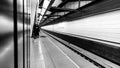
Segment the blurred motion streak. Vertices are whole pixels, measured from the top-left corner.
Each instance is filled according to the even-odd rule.
[[[13,14],[13,0],[1,0],[0,3],[0,68],[14,68],[14,46],[13,48],[14,43],[13,40],[14,42],[13,35],[14,29]],[[18,43],[22,41],[23,40],[19,40],[23,38],[21,38],[22,36],[23,26],[22,22],[23,24],[23,18],[22,20],[23,14],[22,16],[23,10],[22,10],[23,8],[22,1],[24,0],[17,0],[18,5],[17,6],[19,15],[18,13],[18,22],[15,23],[18,23]],[[28,26],[29,27],[29,25],[28,25],[29,23],[25,23],[25,29],[26,31]],[[26,19],[28,18],[27,16]],[[27,11],[26,9],[25,11]],[[29,14],[28,12],[27,14]],[[25,1],[26,3],[26,0]],[[22,47],[22,44],[21,45]]]

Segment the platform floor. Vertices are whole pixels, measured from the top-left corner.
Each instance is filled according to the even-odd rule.
[[[47,35],[43,33],[41,33],[41,37],[37,39],[33,40],[31,40],[31,45],[32,43],[31,50],[31,68],[99,68],[96,66],[92,63],[87,60],[71,50],[63,45],[63,44],[60,43]]]

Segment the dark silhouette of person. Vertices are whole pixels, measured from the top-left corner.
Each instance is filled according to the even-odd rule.
[[[33,30],[32,37],[35,39],[39,37],[39,33],[40,29],[39,25],[35,24],[34,23]]]

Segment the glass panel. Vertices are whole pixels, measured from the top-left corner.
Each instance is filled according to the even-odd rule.
[[[14,68],[14,59],[13,44],[13,7],[12,9],[13,5],[13,0],[1,0],[0,3],[0,68]]]

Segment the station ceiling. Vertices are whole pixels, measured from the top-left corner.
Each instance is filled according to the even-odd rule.
[[[63,6],[69,2],[80,1],[78,0],[62,0],[60,4],[59,5],[54,7],[55,6],[51,6],[51,8],[47,10],[51,12],[48,16],[47,14],[47,17],[39,24],[42,26],[53,24],[58,23],[64,21],[70,21],[83,18],[99,14],[111,11],[115,9],[120,7],[119,2],[120,4],[120,0],[79,0],[82,1],[92,1],[92,2],[84,6],[77,8],[79,9],[73,10],[75,9],[62,8]],[[51,16],[55,14],[55,13],[59,13],[57,12],[68,12],[68,13],[52,20],[49,20]]]

